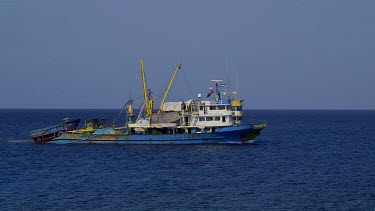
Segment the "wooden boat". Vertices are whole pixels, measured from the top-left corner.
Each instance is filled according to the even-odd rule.
[[[63,132],[64,132],[76,130],[78,125],[81,120],[79,119],[75,119],[77,120],[70,121],[69,118],[64,118],[66,119],[63,119],[62,123],[57,125],[51,126],[45,128],[34,130],[30,132],[30,135],[34,143],[37,143],[44,144],[60,136],[62,131]]]

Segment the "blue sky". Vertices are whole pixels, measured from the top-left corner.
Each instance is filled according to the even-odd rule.
[[[295,0],[273,1],[262,0],[230,1],[150,1],[48,0],[42,1],[0,0],[0,108],[121,108],[131,92],[134,99],[141,97],[141,80],[139,68],[139,59],[144,58],[147,81],[159,102],[175,66],[181,61],[182,66],[170,93],[169,100],[187,100],[194,97],[199,93],[207,94],[211,79],[227,79],[226,57],[232,84],[238,75],[241,95],[248,109],[375,109],[375,23],[375,1],[367,0],[356,1],[334,0],[299,1]]]

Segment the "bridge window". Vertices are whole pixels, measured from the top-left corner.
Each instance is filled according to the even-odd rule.
[[[216,121],[220,121],[220,117],[215,117],[214,120]]]
[[[210,110],[216,110],[216,106],[210,106]]]
[[[206,121],[212,121],[214,119],[211,117],[206,117]]]
[[[205,117],[199,117],[199,121],[205,121]]]
[[[236,111],[241,111],[242,109],[242,107],[233,107],[233,110]]]

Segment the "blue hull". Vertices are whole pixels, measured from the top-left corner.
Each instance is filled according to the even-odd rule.
[[[255,141],[250,139],[249,138],[253,130],[253,125],[245,125],[243,126],[238,126],[222,128],[217,130],[217,132],[207,133],[179,134],[136,134],[132,135],[114,134],[74,134],[64,133],[59,138],[47,143],[64,144],[137,144],[146,145],[151,144],[155,145],[166,144],[241,144],[252,143]]]

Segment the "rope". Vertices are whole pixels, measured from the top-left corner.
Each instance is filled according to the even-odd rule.
[[[181,71],[183,74],[183,78],[188,87],[188,88],[190,91],[190,96],[193,100],[194,98],[193,92],[194,94],[192,87],[189,82],[182,68]]]
[[[122,108],[117,116],[116,116],[111,125],[114,125],[119,117],[122,113],[124,109],[125,109],[128,104],[132,103],[132,102],[131,98],[130,100],[128,100]]]

